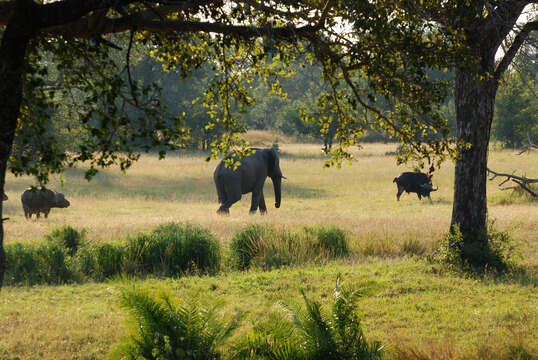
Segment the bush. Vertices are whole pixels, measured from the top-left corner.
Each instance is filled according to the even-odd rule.
[[[219,346],[228,338],[239,323],[239,315],[228,322],[216,318],[216,312],[218,305],[208,309],[199,306],[197,301],[192,301],[188,304],[180,304],[166,291],[151,292],[137,288],[132,289],[123,289],[121,293],[121,306],[129,311],[131,318],[128,329],[129,333],[112,351],[111,358],[116,359],[191,359],[195,360],[216,359],[220,358]]]
[[[79,231],[74,228],[70,226],[62,226],[62,227],[54,229],[51,233],[45,236],[46,241],[55,242],[59,244],[67,249],[70,256],[73,256],[77,251],[85,242],[85,230]]]
[[[96,244],[83,248],[78,252],[76,261],[78,269],[78,272],[82,278],[88,277],[96,281],[102,281],[113,276],[121,274],[123,270],[124,255],[123,246],[118,244]]]
[[[220,265],[220,248],[218,240],[206,229],[186,224],[169,223],[160,226],[151,232],[140,234],[133,238],[128,238],[124,251],[124,269],[127,273],[136,274],[157,274],[165,276],[175,276],[190,272],[213,273],[218,272]]]
[[[305,228],[306,232],[310,232],[314,234],[316,238],[315,246],[320,247],[318,248],[324,250],[329,253],[331,257],[340,257],[348,255],[349,253],[348,241],[346,232],[334,226],[319,226],[311,228]]]
[[[68,254],[66,249],[56,242],[48,241],[40,244],[20,244],[7,245],[5,249],[6,255],[6,266],[5,279],[8,284],[13,284],[22,283],[28,285],[40,284],[44,283],[51,284],[61,284],[73,280],[74,277],[68,266]]]
[[[233,238],[230,246],[232,261],[237,268],[244,269],[255,266],[266,269],[308,262],[318,262],[339,257],[345,256],[349,253],[348,240],[345,232],[335,227],[306,227],[295,232],[291,232],[284,230],[277,230],[257,224],[252,224],[238,231]]]
[[[492,271],[499,274],[507,271],[516,265],[516,259],[520,256],[517,253],[511,237],[507,232],[498,231],[495,226],[493,221],[488,226],[487,232],[485,229],[477,233],[478,240],[469,245],[465,243],[461,232],[457,224],[453,227],[452,231],[446,234],[440,243],[439,249],[435,255],[435,259],[441,263],[462,270],[482,273],[486,271]]]
[[[268,237],[269,234],[264,226],[257,224],[252,224],[238,231],[232,239],[230,247],[235,266],[241,270],[249,268],[251,264],[252,259],[260,253],[261,249],[261,242]]]
[[[234,359],[280,359],[284,360],[299,359],[324,359],[328,360],[357,359],[380,359],[382,355],[380,343],[376,342],[369,343],[365,337],[360,324],[360,319],[356,312],[356,303],[359,296],[359,292],[340,289],[337,284],[334,302],[330,314],[324,312],[319,302],[308,299],[302,290],[302,294],[305,304],[305,309],[294,309],[286,305],[282,304],[284,314],[279,316],[275,314],[266,323],[259,326],[235,346],[234,353]]]

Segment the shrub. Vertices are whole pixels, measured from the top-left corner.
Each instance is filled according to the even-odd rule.
[[[283,230],[277,230],[257,224],[252,224],[238,231],[233,238],[230,246],[232,261],[238,269],[245,269],[253,266],[266,269],[308,262],[319,262],[349,254],[347,236],[345,232],[335,227],[306,227],[294,232]]]
[[[189,272],[214,273],[218,271],[220,266],[220,247],[218,241],[208,230],[188,224],[169,223],[160,226],[151,232],[140,234],[133,238],[128,238],[125,248],[124,269],[127,273],[144,274],[152,273],[167,276],[175,276]]]
[[[114,244],[96,244],[82,248],[77,255],[77,259],[78,272],[83,277],[88,277],[100,282],[105,279],[122,273],[123,267],[123,259],[124,253],[122,245]]]
[[[476,241],[470,244],[465,243],[458,224],[453,227],[452,231],[446,234],[440,243],[439,249],[434,258],[441,263],[456,268],[474,272],[482,273],[485,271],[493,271],[497,273],[503,273],[516,265],[516,260],[519,255],[516,251],[512,237],[506,232],[498,231],[495,227],[494,222],[490,222],[487,230],[478,231],[477,236],[480,241]]]
[[[334,302],[330,314],[324,312],[319,302],[307,298],[302,290],[302,294],[305,304],[305,309],[295,309],[283,304],[284,316],[274,317],[268,322],[258,327],[235,346],[234,357],[238,359],[280,359],[284,360],[299,359],[324,359],[328,360],[355,359],[380,359],[382,355],[380,343],[376,342],[369,343],[365,337],[360,324],[360,319],[356,312],[356,303],[359,296],[359,292],[340,289],[337,284]]]
[[[195,360],[216,359],[221,357],[218,348],[231,334],[238,325],[240,316],[236,316],[229,322],[216,318],[216,311],[219,305],[207,309],[198,305],[198,301],[191,301],[188,305],[178,303],[167,291],[151,292],[137,288],[122,289],[120,302],[121,306],[129,311],[131,318],[128,330],[129,334],[117,344],[110,357],[114,359],[191,359]]]
[[[69,256],[73,256],[77,251],[85,242],[85,230],[79,231],[74,228],[70,226],[62,226],[62,227],[54,229],[51,233],[45,236],[46,241],[55,242],[68,249]]]
[[[331,257],[340,257],[348,255],[349,253],[348,241],[346,232],[334,226],[319,226],[312,228],[306,228],[306,232],[313,232],[316,237],[316,241],[315,245],[321,249],[325,250],[329,253]]]
[[[61,284],[72,280],[74,277],[68,266],[68,257],[67,250],[59,244],[53,241],[50,241],[38,244],[15,244],[6,246],[6,270],[5,274],[6,282],[10,284],[22,283],[29,285],[40,284],[44,283],[51,284]]]
[[[241,270],[245,269],[249,267],[253,258],[257,256],[262,250],[261,244],[263,240],[268,238],[268,232],[265,226],[257,224],[251,224],[237,232],[232,239],[230,247],[234,263]]]

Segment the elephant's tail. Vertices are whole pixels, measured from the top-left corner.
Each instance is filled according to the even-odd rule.
[[[223,204],[226,200],[226,196],[225,189],[224,185],[222,181],[216,181],[216,188],[218,196],[218,200],[220,204]]]

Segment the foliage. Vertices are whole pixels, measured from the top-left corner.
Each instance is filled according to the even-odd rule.
[[[434,257],[438,261],[455,269],[479,273],[492,272],[496,274],[500,274],[514,269],[520,256],[515,247],[512,237],[506,232],[497,230],[493,221],[489,224],[488,229],[484,229],[476,234],[479,240],[470,243],[464,242],[461,232],[458,225],[454,226],[451,232],[447,233],[440,242],[439,249]]]
[[[87,278],[92,279],[95,281],[101,281],[114,276],[118,276],[123,273],[124,261],[124,246],[121,244],[115,244],[99,243],[83,247],[77,254],[74,271],[78,274],[82,281]]]
[[[265,324],[259,325],[236,346],[234,359],[266,359],[293,360],[297,359],[312,360],[318,359],[335,360],[357,360],[382,359],[382,348],[379,342],[368,342],[362,330],[359,317],[356,311],[356,304],[360,293],[340,287],[338,281],[333,304],[330,314],[324,313],[320,303],[307,297],[304,291],[301,291],[305,305],[305,309],[295,309],[282,303],[280,304],[285,316],[280,317],[273,315]]]
[[[72,271],[70,269],[68,250],[59,243],[52,241],[48,241],[40,244],[24,244],[18,243],[6,246],[6,261],[7,265],[5,276],[7,283],[32,285],[45,283],[52,284],[62,284],[74,280]]]
[[[218,241],[208,230],[188,224],[167,223],[146,234],[142,233],[133,238],[128,238],[124,251],[124,270],[130,274],[161,274],[165,276],[177,276],[189,272],[214,273],[218,271],[220,266],[220,247]]]
[[[347,256],[349,252],[348,237],[345,232],[333,226],[329,227],[318,226],[314,227],[305,227],[294,232],[283,230],[278,230],[258,224],[252,224],[236,232],[230,245],[232,261],[238,269],[245,269],[251,267],[261,267],[266,269],[308,262],[321,262],[336,258]]]
[[[218,304],[214,306],[207,308],[199,304],[199,300],[195,299],[179,302],[170,293],[163,290],[153,292],[140,288],[135,287],[122,289],[120,301],[121,306],[130,312],[131,320],[128,326],[128,335],[115,348],[111,354],[111,359],[154,359],[162,360],[171,359],[211,360],[222,358],[219,348],[239,324],[240,314],[228,321],[226,321],[217,317]]]
[[[14,284],[24,283],[29,284],[58,284],[74,281],[83,281],[89,279],[100,281],[114,276],[129,275],[150,275],[175,277],[190,273],[213,274],[219,271],[221,258],[219,242],[207,229],[187,224],[168,223],[160,226],[149,233],[142,233],[132,238],[128,237],[125,242],[114,244],[83,242],[84,234],[69,226],[54,230],[51,234],[46,236],[47,241],[36,244],[13,244],[6,247],[7,261],[6,282]]]
[[[493,122],[492,131],[494,138],[500,141],[506,147],[514,148],[526,145],[528,140],[527,135],[531,137],[531,141],[538,132],[538,65],[535,66],[532,72],[522,73],[515,71],[508,73],[499,89],[496,100],[495,107],[495,117]]]
[[[76,253],[79,248],[85,244],[85,238],[86,232],[85,230],[79,231],[71,226],[70,225],[66,225],[55,229],[49,234],[45,236],[45,240],[52,242],[56,242],[67,249],[70,256],[72,256]]]

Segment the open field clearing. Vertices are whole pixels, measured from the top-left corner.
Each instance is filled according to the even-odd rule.
[[[93,243],[123,241],[127,236],[150,230],[165,222],[189,222],[209,229],[222,243],[225,252],[236,231],[254,223],[289,229],[315,225],[334,225],[350,233],[351,256],[316,266],[310,264],[267,271],[257,270],[235,271],[225,264],[221,273],[215,276],[189,276],[177,279],[154,278],[130,280],[138,284],[154,288],[167,287],[182,299],[210,304],[218,300],[224,301],[223,311],[228,317],[239,311],[246,311],[238,335],[275,309],[277,301],[302,304],[299,288],[324,304],[330,304],[338,273],[348,286],[362,289],[364,295],[358,304],[367,338],[380,340],[393,357],[400,359],[527,359],[508,355],[522,350],[531,359],[538,357],[538,294],[534,277],[538,263],[538,204],[498,188],[498,180],[488,182],[489,213],[499,230],[508,230],[524,256],[532,275],[523,279],[516,276],[503,279],[469,279],[442,271],[425,260],[406,257],[401,250],[407,243],[421,248],[430,255],[449,227],[452,208],[453,164],[447,163],[433,175],[433,184],[440,189],[432,194],[433,204],[405,192],[397,203],[394,177],[412,168],[396,167],[394,157],[385,154],[396,150],[395,144],[366,144],[364,149],[356,153],[357,161],[351,166],[344,165],[341,169],[324,169],[319,145],[280,143],[282,173],[289,179],[283,181],[281,209],[275,209],[272,185],[269,179],[264,190],[268,211],[267,216],[249,215],[250,194],[232,206],[228,217],[217,216],[218,202],[212,175],[217,162],[204,162],[202,154],[179,154],[158,162],[156,155],[144,155],[125,175],[115,169],[101,172],[88,184],[81,170],[68,170],[64,188],[56,178],[49,187],[65,193],[72,205],[66,209],[52,209],[48,219],[25,221],[19,196],[32,182],[30,178],[7,177],[6,189],[9,200],[4,203],[6,244],[39,242],[57,226],[67,225],[86,230],[88,240]],[[125,311],[118,306],[117,298],[124,281],[114,279],[101,283],[91,282],[58,286],[6,286],[0,293],[0,359],[104,359],[112,345],[124,334]],[[538,153],[518,156],[512,150],[495,150],[490,153],[489,167],[499,172],[525,174],[529,177],[538,177]]]
[[[49,219],[38,221],[25,221],[19,196],[33,181],[29,178],[8,178],[6,187],[9,200],[4,203],[6,216],[10,218],[6,226],[6,243],[38,241],[54,227],[66,224],[87,229],[89,238],[98,241],[116,241],[126,235],[148,230],[164,222],[174,221],[195,223],[206,227],[226,241],[241,227],[253,222],[293,227],[312,224],[332,224],[351,231],[358,241],[394,244],[409,239],[416,239],[431,247],[448,230],[452,208],[453,166],[449,161],[433,176],[433,184],[440,189],[432,194],[433,206],[426,200],[419,201],[415,194],[403,194],[400,201],[396,201],[396,185],[391,181],[402,172],[412,169],[396,166],[393,156],[385,156],[386,152],[395,150],[395,144],[367,144],[363,150],[356,153],[358,160],[351,166],[343,165],[341,169],[324,169],[319,145],[305,144],[285,144],[281,147],[281,169],[288,180],[283,180],[281,209],[275,209],[272,184],[267,180],[264,192],[268,209],[268,216],[249,216],[250,193],[231,207],[229,217],[217,216],[217,196],[212,176],[217,161],[205,162],[202,155],[176,155],[159,162],[155,156],[145,155],[125,175],[118,170],[101,171],[89,184],[82,176],[82,170],[71,170],[66,173],[66,185],[62,188],[56,179],[49,187],[64,192],[73,205],[66,209],[52,209]],[[514,238],[523,244],[526,255],[534,263],[538,262],[538,208],[536,202],[520,201],[508,191],[500,191],[497,180],[488,182],[489,213],[500,229],[509,229]],[[537,154],[517,156],[513,150],[493,151],[490,155],[490,168],[506,173],[516,170],[532,177],[538,173]]]

